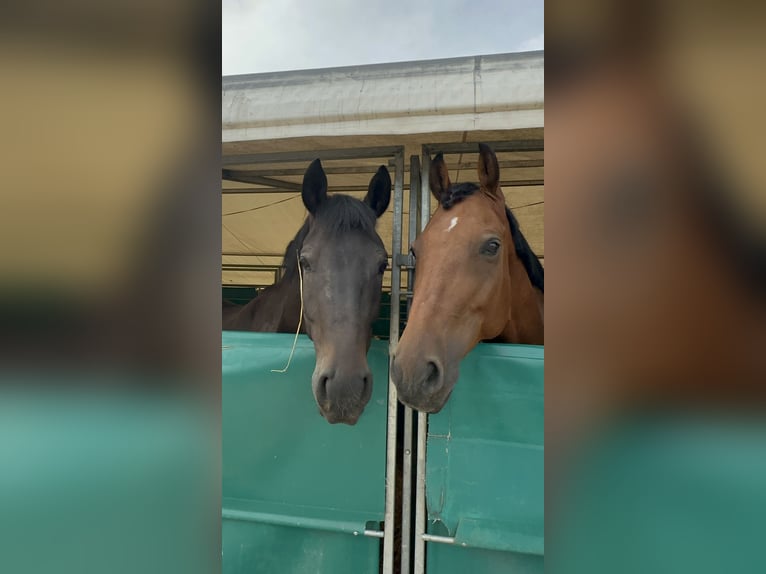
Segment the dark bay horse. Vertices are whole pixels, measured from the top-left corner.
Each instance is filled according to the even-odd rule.
[[[308,212],[306,220],[286,249],[283,277],[245,306],[237,309],[224,305],[223,329],[275,332],[295,332],[298,328],[301,304],[300,288],[301,274],[303,285],[303,314],[302,329],[313,341],[316,352],[316,365],[312,380],[312,389],[321,414],[331,423],[355,424],[371,396],[373,382],[366,358],[372,335],[372,324],[379,312],[383,273],[387,266],[387,252],[375,228],[377,220],[387,209],[391,193],[391,178],[385,166],[381,166],[371,180],[364,201],[341,194],[327,195],[327,178],[318,158],[308,168],[303,179],[302,198]]]
[[[402,402],[420,411],[437,412],[444,406],[458,378],[459,364],[463,357],[482,340],[513,343],[544,344],[543,314],[544,274],[542,266],[521,232],[517,221],[506,205],[499,183],[499,165],[495,154],[488,146],[481,144],[478,166],[479,185],[471,183],[451,184],[446,164],[439,153],[431,163],[428,185],[440,204],[424,231],[413,244],[412,252],[416,259],[414,295],[407,324],[392,361],[392,377]]]

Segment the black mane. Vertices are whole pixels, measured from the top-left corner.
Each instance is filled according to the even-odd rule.
[[[516,254],[521,261],[533,286],[544,293],[544,269],[539,260],[529,245],[521,231],[517,220],[506,205],[505,211],[509,224]],[[451,186],[440,198],[440,204],[445,210],[449,210],[452,206],[478,191],[480,187],[473,183],[459,183]]]
[[[529,245],[526,239],[520,230],[518,222],[510,209],[506,206],[505,211],[510,227],[516,253],[524,266],[531,282],[534,287],[544,293],[544,269],[538,258]]]
[[[298,262],[298,257],[312,222],[333,234],[342,233],[356,229],[369,233],[374,234],[377,220],[375,213],[366,203],[347,195],[338,194],[328,196],[320,206],[314,218],[307,218],[293,239],[287,246],[283,259],[284,277],[289,278],[297,272]]]

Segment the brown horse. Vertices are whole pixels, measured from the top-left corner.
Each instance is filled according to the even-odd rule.
[[[321,413],[329,422],[355,424],[371,396],[372,378],[366,358],[372,335],[372,324],[379,312],[383,273],[387,266],[387,252],[375,228],[377,219],[385,212],[390,201],[391,179],[385,166],[381,166],[371,180],[364,202],[346,195],[327,195],[327,177],[318,159],[305,172],[301,196],[309,214],[285,253],[283,277],[244,307],[236,309],[224,304],[223,329],[295,333],[301,317],[301,275],[303,286],[303,329],[313,341],[316,352],[316,365],[312,381],[313,392]]]
[[[413,300],[407,324],[392,361],[392,377],[402,403],[425,412],[438,412],[445,404],[458,378],[459,364],[463,357],[482,340],[514,343],[543,344],[544,336],[543,318],[544,274],[542,266],[521,232],[518,223],[506,205],[499,183],[499,166],[495,154],[488,146],[480,144],[478,171],[480,186],[472,183],[451,184],[446,164],[440,154],[430,163],[429,186],[439,205],[426,228],[411,248],[416,260],[416,274]]]
[[[281,280],[264,289],[253,299],[245,305],[239,305],[225,301],[223,303],[222,328],[226,330],[264,332],[295,332],[298,328],[300,316],[300,292],[296,241],[299,245],[305,237],[307,227],[304,223],[297,235],[288,245],[283,257]],[[305,333],[305,325],[301,325],[301,332]]]

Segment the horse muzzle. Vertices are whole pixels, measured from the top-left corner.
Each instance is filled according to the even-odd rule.
[[[430,413],[435,413],[440,411],[446,403],[450,395],[457,376],[452,374],[437,357],[420,357],[415,360],[409,361],[405,358],[394,355],[391,365],[391,376],[397,390],[399,400],[407,406],[421,412]]]
[[[334,370],[322,370],[314,373],[312,380],[312,386],[315,398],[321,415],[331,424],[342,423],[350,425],[355,425],[372,395],[372,374],[366,368],[357,372],[347,373],[338,372]]]

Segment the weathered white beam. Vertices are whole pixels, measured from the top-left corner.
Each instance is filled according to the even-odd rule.
[[[292,137],[403,134],[530,128],[543,127],[544,80],[543,51],[518,54],[506,54],[427,61],[223,77],[222,142],[267,140]]]

